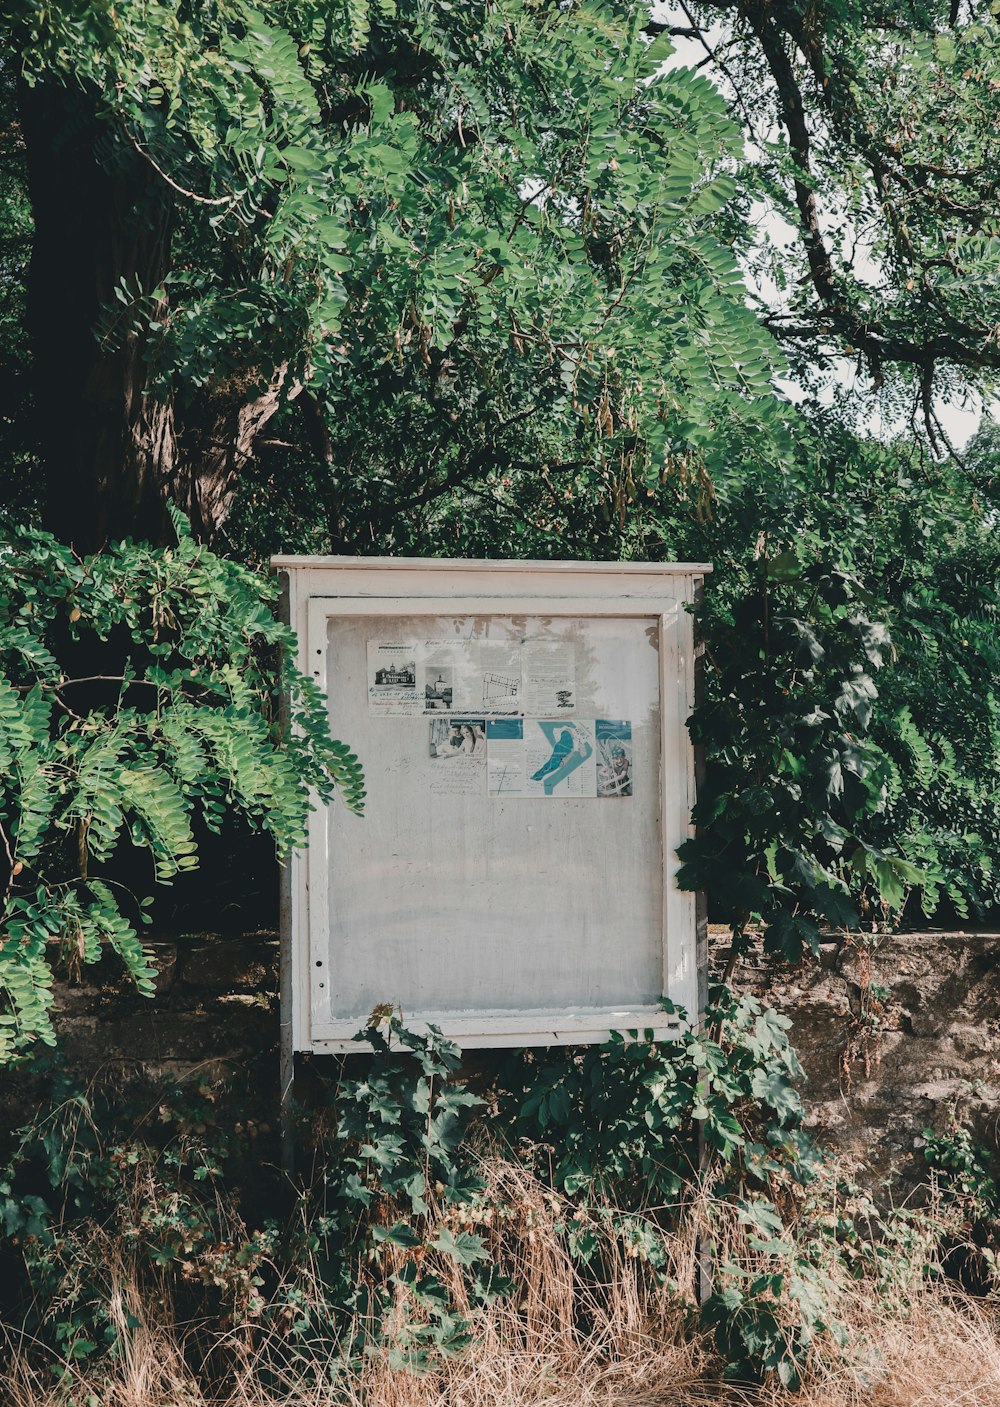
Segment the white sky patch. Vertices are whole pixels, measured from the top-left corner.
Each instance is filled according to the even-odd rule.
[[[979,427],[983,417],[983,399],[978,396],[971,397],[968,407],[938,403],[935,412],[955,449],[963,449]],[[882,433],[880,428],[873,428],[872,434]],[[997,402],[993,401],[994,412],[998,407]]]
[[[969,390],[963,402],[951,403],[939,398],[934,400],[934,414],[953,448],[958,451],[963,450],[980,426],[986,408],[995,416],[1000,412],[1000,402],[994,399],[986,403],[978,393]],[[864,428],[875,437],[885,439],[891,438],[906,427],[908,417],[885,418],[877,407],[871,413]]]
[[[887,415],[863,375],[859,376],[856,357],[833,358],[832,383],[826,391],[820,391],[819,400],[832,405],[838,390],[856,394],[864,412],[856,421],[856,430],[888,441],[905,430],[911,421],[908,413]],[[1000,417],[1000,399],[985,400],[971,389],[958,398],[934,397],[933,412],[953,448],[961,452],[979,427],[985,411]],[[696,38],[679,35],[673,38],[674,52],[664,63],[663,72],[696,67],[715,83],[728,99],[733,95],[703,42]],[[871,242],[863,231],[853,231],[839,252],[843,259],[850,262],[853,276],[859,282],[877,290],[885,285],[884,274],[874,256]],[[758,201],[751,206],[750,217],[762,245],[788,250],[800,241],[798,230],[777,211]],[[775,312],[787,311],[781,292],[773,280],[744,268],[748,287],[764,306]],[[689,28],[690,20],[680,7],[665,0],[652,6],[651,15],[654,21]],[[725,40],[725,26],[718,22],[702,30],[711,51]],[[776,384],[792,401],[800,401],[806,393],[798,383],[781,377]],[[753,162],[757,148],[751,136],[746,136],[746,158]],[[779,135],[774,131],[758,136],[774,139]]]

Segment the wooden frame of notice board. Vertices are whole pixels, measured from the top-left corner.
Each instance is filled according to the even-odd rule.
[[[282,1040],[288,1093],[294,1052],[339,1053],[359,1049],[352,1039],[376,1004],[391,1003],[414,1030],[434,1023],[465,1048],[597,1042],[629,1029],[677,1030],[660,1003],[667,996],[696,1022],[704,1003],[705,927],[700,897],[676,887],[677,847],[690,835],[697,762],[685,724],[695,701],[697,661],[690,605],[698,596],[709,565],[273,557],[283,581],[284,614],[299,638],[299,665],[328,695],[332,734],[348,743],[366,768],[366,816],[358,820],[337,800],[311,814],[309,847],[286,866],[282,907]]]

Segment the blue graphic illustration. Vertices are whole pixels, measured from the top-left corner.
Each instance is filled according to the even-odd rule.
[[[551,753],[542,766],[530,777],[533,782],[541,781],[546,796],[551,796],[559,784],[564,781],[593,754],[593,748],[587,735],[574,725],[557,720],[540,720],[537,725],[552,747]]]
[[[523,719],[488,719],[486,725],[488,739],[507,740],[518,740],[523,738]]]

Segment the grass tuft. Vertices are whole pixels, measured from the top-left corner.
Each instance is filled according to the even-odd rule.
[[[120,1351],[98,1364],[62,1364],[60,1378],[39,1345],[10,1332],[3,1400],[10,1407],[203,1407],[792,1407],[997,1407],[1000,1402],[1000,1314],[995,1303],[959,1294],[937,1271],[933,1249],[943,1231],[933,1210],[908,1220],[908,1235],[890,1258],[862,1250],[854,1259],[839,1253],[833,1237],[825,1260],[811,1252],[841,1334],[819,1333],[803,1358],[801,1391],[789,1392],[772,1380],[763,1386],[726,1384],[711,1338],[698,1327],[695,1296],[701,1249],[708,1236],[734,1284],[775,1262],[728,1202],[694,1201],[671,1219],[675,1230],[658,1233],[655,1274],[634,1219],[604,1205],[589,1212],[605,1230],[598,1256],[583,1273],[567,1248],[567,1227],[580,1225],[580,1209],[513,1162],[493,1157],[482,1164],[488,1188],[477,1207],[441,1213],[457,1227],[473,1225],[513,1284],[513,1292],[473,1310],[460,1269],[444,1255],[433,1267],[473,1325],[472,1342],[459,1356],[441,1357],[421,1376],[394,1365],[388,1352],[375,1346],[348,1359],[342,1348],[364,1325],[350,1325],[338,1343],[323,1333],[292,1338],[277,1317],[262,1316],[236,1324],[177,1322],[166,1289],[138,1275],[129,1247],[95,1228],[89,1253],[102,1259],[108,1314]],[[788,1231],[798,1254],[825,1215],[821,1198]],[[321,1306],[324,1294],[318,1266],[299,1265],[295,1283]],[[794,1315],[794,1303],[777,1296],[774,1313]]]

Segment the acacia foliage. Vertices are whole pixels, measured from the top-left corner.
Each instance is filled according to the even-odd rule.
[[[309,787],[324,801],[338,793],[350,808],[359,811],[365,798],[360,765],[347,746],[331,738],[323,699],[312,680],[298,673],[291,656],[292,635],[273,618],[274,590],[245,568],[218,558],[194,542],[178,514],[178,545],[161,551],[126,542],[82,560],[43,533],[16,530],[4,541],[0,610],[0,871],[3,936],[0,944],[0,1063],[39,1039],[52,1044],[50,960],[58,954],[72,965],[97,962],[107,947],[116,952],[141,993],[152,996],[156,975],[137,932],[153,899],[134,895],[121,884],[121,853],[130,845],[148,853],[151,886],[162,885],[198,864],[198,827],[217,831],[230,812],[273,837],[279,857],[305,841]],[[294,732],[281,729],[277,713],[278,687],[288,689]]]
[[[99,155],[107,168],[133,174],[137,201],[130,227],[150,221],[150,188],[175,209],[170,266],[152,288],[121,276],[96,328],[107,358],[138,342],[149,366],[144,396],[167,401],[189,422],[208,401],[279,387],[293,427],[260,435],[305,444],[330,459],[359,375],[377,381],[387,415],[398,392],[417,388],[425,449],[420,473],[395,485],[395,499],[426,498],[511,456],[510,422],[538,437],[557,429],[581,436],[587,454],[652,480],[684,453],[718,467],[717,427],[730,416],[750,423],[764,438],[782,436],[769,378],[782,364],[772,339],[746,305],[731,219],[742,136],[716,87],[689,69],[664,69],[670,38],[651,39],[644,4],[545,6],[524,0],[442,6],[419,0],[358,0],[340,9],[308,0],[268,5],[81,4],[42,9],[9,1],[0,13],[29,85],[70,85],[100,119]],[[347,474],[332,496],[351,503],[353,478]]]
[[[1000,558],[995,471],[989,468],[988,432],[971,443],[964,468],[934,463],[908,446],[866,457],[858,507],[860,521],[855,552],[862,569],[879,591],[883,616],[890,623],[895,647],[891,664],[883,673],[873,733],[890,762],[887,805],[871,831],[878,844],[895,839],[923,872],[923,910],[929,914],[939,909],[979,921],[1000,905],[1000,633]]]
[[[986,0],[866,7],[849,0],[710,0],[674,22],[631,0],[546,6],[527,0],[444,6],[421,0],[285,0],[260,8],[239,0],[179,6],[154,0],[44,7],[4,0],[0,20],[25,85],[75,93],[77,120],[94,122],[93,158],[136,197],[119,222],[125,243],[169,207],[167,261],[148,287],[123,267],[97,329],[108,361],[138,344],[150,369],[140,398],[169,401],[178,412],[176,455],[190,461],[219,417],[272,392],[257,436],[224,471],[237,476],[276,439],[324,459],[329,474],[318,507],[339,547],[386,530],[385,501],[411,509],[507,460],[547,465],[552,431],[577,437],[572,457],[642,482],[692,456],[712,475],[724,468],[717,443],[730,418],[762,430],[777,454],[787,451],[769,375],[782,367],[773,332],[805,381],[827,376],[837,358],[860,358],[867,390],[921,411],[935,440],[934,391],[989,385],[998,367],[994,281],[999,196],[993,156],[1000,28]],[[423,449],[387,478],[343,431],[364,417],[357,381],[375,384],[382,411],[408,420]],[[705,72],[665,67],[676,34],[703,44]],[[772,292],[749,314],[737,256],[743,256]],[[788,218],[794,239],[777,241],[755,226],[764,207]],[[266,428],[279,403],[295,408],[280,432]],[[214,533],[229,509],[229,490],[219,495]]]
[[[928,907],[943,892],[960,912],[997,899],[988,861],[1000,838],[994,779],[996,667],[990,644],[997,591],[988,520],[962,476],[935,470],[916,436],[883,452],[811,402],[796,409],[773,387],[782,356],[748,309],[739,258],[758,262],[785,297],[781,316],[758,309],[792,353],[798,376],[814,385],[848,346],[865,354],[877,383],[895,358],[921,399],[943,364],[988,377],[990,289],[955,294],[954,275],[982,268],[990,248],[967,242],[994,208],[988,154],[994,19],[977,6],[950,21],[932,4],[899,15],[842,5],[707,5],[692,15],[727,13],[713,83],[687,70],[662,71],[670,43],[641,4],[359,4],[340,11],[313,4],[75,7],[3,10],[29,83],[67,82],[96,105],[107,163],[135,170],[176,207],[174,266],[155,289],[120,283],[99,329],[107,348],[139,338],[150,364],[149,394],[195,407],[203,390],[262,386],[282,367],[284,408],[241,471],[245,490],[230,541],[249,557],[287,549],[502,555],[712,559],[716,565],[705,619],[715,814],[706,872],[728,913],[773,916],[783,949],[815,939],[815,924],[796,908],[805,897],[827,920],[896,911],[918,872]],[[754,238],[749,201],[762,197],[806,224],[799,254]],[[940,114],[979,35],[984,44],[967,89],[974,110],[949,155]],[[858,224],[874,229],[882,282],[874,290],[835,252]],[[880,620],[892,627],[877,686],[868,628]],[[958,559],[972,546],[983,582],[966,590]],[[818,288],[817,236],[835,262]],[[758,141],[754,166],[743,161],[741,124]],[[784,642],[767,624],[775,603],[788,626]],[[803,102],[785,103],[789,71]],[[810,124],[807,154],[793,112]],[[828,900],[853,886],[849,908]]]
[[[401,547],[460,555],[564,556],[713,562],[699,621],[704,640],[706,705],[695,724],[708,755],[700,842],[688,852],[691,880],[707,887],[717,918],[772,920],[770,942],[791,957],[818,940],[819,924],[856,926],[898,919],[907,903],[911,922],[931,913],[983,919],[1000,898],[993,858],[1000,850],[998,697],[1000,577],[995,458],[987,436],[971,447],[965,467],[940,463],[908,436],[885,445],[850,432],[835,411],[807,404],[788,418],[794,453],[778,463],[750,436],[722,441],[728,471],[713,481],[709,497],[696,477],[670,476],[651,493],[586,465],[561,474],[531,474],[511,465],[490,475],[477,491],[459,490],[391,527]],[[271,527],[296,541],[294,521],[278,518]]]
[[[998,689],[1000,682],[1000,542],[996,530],[996,502],[973,448],[966,469],[934,461],[920,445],[902,438],[890,445],[858,439],[829,412],[816,407],[802,427],[797,461],[778,476],[761,467],[732,485],[709,524],[686,523],[676,508],[663,518],[681,555],[711,552],[716,564],[701,622],[710,653],[706,673],[708,775],[703,819],[709,826],[695,850],[715,858],[723,874],[701,873],[729,917],[781,915],[769,941],[790,957],[818,940],[809,909],[834,927],[899,921],[907,904],[910,922],[931,916],[984,919],[1000,898],[993,858],[1000,852]],[[849,905],[823,908],[827,876],[814,868],[817,861],[852,890]],[[738,875],[748,873],[762,886],[758,903],[747,906]]]

